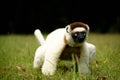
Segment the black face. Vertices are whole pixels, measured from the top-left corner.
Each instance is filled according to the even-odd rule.
[[[80,32],[76,32],[72,33],[72,37],[74,41],[75,42],[76,42],[80,43],[84,41],[86,36],[86,32],[84,31]]]

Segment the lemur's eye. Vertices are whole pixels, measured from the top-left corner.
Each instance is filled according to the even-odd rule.
[[[76,38],[78,36],[79,32],[75,32],[74,35]]]
[[[84,32],[81,32],[85,37],[86,33],[87,32],[82,31]]]
[[[75,32],[74,36],[78,36],[77,32],[76,34]]]

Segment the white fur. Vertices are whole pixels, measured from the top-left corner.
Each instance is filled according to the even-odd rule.
[[[70,38],[69,34],[66,34],[66,32],[65,28],[61,28],[59,29],[58,29],[52,32],[47,36],[46,40],[44,40],[42,35],[38,29],[36,30],[35,31],[35,37],[36,35],[38,40],[41,44],[42,45],[38,47],[35,53],[34,62],[34,67],[35,69],[39,69],[41,68],[43,74],[46,75],[54,75],[57,68],[57,61],[58,61],[60,56],[66,45],[65,41],[64,40],[65,34],[67,38],[68,37],[68,41],[72,39],[69,39]],[[83,45],[82,51],[80,56],[81,56],[79,61],[80,65],[80,72],[84,74],[88,73],[89,71],[89,62],[90,64],[92,60],[95,55],[95,53],[96,49],[94,45],[86,42],[85,42],[81,45]],[[41,38],[38,36],[42,36]],[[70,42],[72,42],[71,40]],[[72,44],[74,44],[73,42]]]
[[[95,56],[96,51],[96,47],[92,44],[87,42],[84,42],[83,47],[83,49],[81,50],[83,50],[80,56],[81,56],[80,59],[80,71],[78,71],[84,74],[91,72],[89,70],[89,64],[91,63]]]
[[[77,27],[79,28],[76,28],[72,31],[85,31],[85,28],[81,27]]]
[[[42,35],[41,31],[38,29],[37,28],[34,32],[35,37],[36,37],[41,45],[43,45],[45,41],[43,36]]]
[[[56,69],[58,59],[61,53],[64,48],[65,45],[64,40],[64,33],[65,33],[64,29],[59,29],[49,34],[46,39],[45,43],[40,46],[36,51],[34,59],[34,68],[35,68],[39,69],[42,65],[42,73],[46,75],[53,75]]]

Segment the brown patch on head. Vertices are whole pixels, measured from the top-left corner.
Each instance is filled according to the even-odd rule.
[[[72,30],[77,27],[84,27],[87,31],[88,29],[87,24],[86,24],[82,22],[74,22],[70,24],[71,30]]]

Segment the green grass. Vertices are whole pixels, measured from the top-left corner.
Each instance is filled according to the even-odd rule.
[[[71,69],[71,64],[73,64],[73,61],[69,62],[70,61],[60,61],[58,65],[58,69],[55,75],[50,77],[47,77],[42,74],[41,71],[37,71],[33,69],[33,62],[34,54],[36,49],[39,45],[34,35],[0,35],[0,80],[120,80],[120,34],[95,34],[91,33],[93,34],[89,34],[88,42],[90,42],[96,45],[97,49],[96,53],[96,57],[92,64],[90,66],[93,74],[84,76],[79,74],[80,73],[75,73],[74,69]]]

